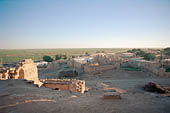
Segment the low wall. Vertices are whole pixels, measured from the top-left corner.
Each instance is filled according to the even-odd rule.
[[[91,74],[95,74],[99,73],[103,71],[114,69],[120,68],[116,65],[107,65],[97,66],[93,66],[85,65],[84,67],[84,71]]]
[[[133,67],[142,67],[140,68],[144,71],[148,71],[159,76],[163,76],[170,77],[170,72],[165,72],[165,69],[164,68],[160,68],[160,66],[159,62],[155,62],[143,60],[138,60],[132,59],[128,61],[128,64]]]
[[[83,64],[80,62],[74,62],[74,68],[77,69],[84,70],[84,64]]]
[[[71,79],[73,80],[69,79],[48,79],[44,80],[41,80],[41,82],[43,82],[45,87],[48,88],[54,89],[57,90],[69,91],[76,92],[84,93],[85,89],[85,81],[83,80],[79,80]]]

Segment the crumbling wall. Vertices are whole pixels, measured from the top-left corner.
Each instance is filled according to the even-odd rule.
[[[38,73],[36,64],[34,63],[32,59],[26,59],[22,61],[15,65],[17,66],[13,67],[0,69],[2,70],[0,72],[2,76],[1,78],[2,80],[11,79],[24,79],[34,81],[34,84],[38,84],[39,85],[40,83],[38,77]]]
[[[85,89],[85,81],[83,80],[79,80],[71,79],[73,80],[69,79],[48,79],[44,80],[40,80],[45,84],[43,85],[47,88],[50,88],[56,90],[61,90],[68,91],[77,92],[84,93]]]
[[[30,80],[34,80],[38,79],[38,73],[36,64],[34,64],[33,60],[29,59],[26,59],[20,63],[20,65],[16,71],[17,72],[19,76],[18,77],[22,76],[21,74],[23,74],[23,78],[24,79]],[[22,71],[24,72],[21,72]]]
[[[163,62],[163,67],[168,68],[170,67],[170,59],[164,59]]]
[[[85,65],[84,67],[84,71],[91,74],[95,74],[99,73],[103,71],[114,69],[118,69],[119,67],[119,65],[107,65],[97,66],[93,66]]]
[[[74,64],[73,60],[68,60],[67,64],[68,66],[73,68]]]
[[[128,59],[128,64],[133,67],[142,67],[140,68],[144,71],[147,71],[148,73],[148,71],[153,73],[159,76],[165,76],[170,77],[170,73],[164,71],[166,70],[163,68],[159,68],[161,67],[159,62],[148,61],[139,59],[130,59],[129,61]]]
[[[77,69],[84,70],[84,63],[78,62],[74,62],[74,68]]]
[[[103,54],[105,53],[101,53],[92,55],[94,58],[94,63],[99,63],[99,65],[107,65],[114,64],[119,61],[120,61],[119,55],[118,57],[117,55],[113,53]]]
[[[75,69],[76,70],[81,70],[88,73],[98,73],[102,71],[113,69],[118,69],[120,66],[120,61],[121,59],[116,54],[112,53],[104,54],[106,53],[100,53],[96,54],[93,54],[87,57],[88,56],[82,57],[81,57],[73,59],[72,60],[68,62],[68,66],[69,66]]]
[[[59,68],[60,67],[58,63],[56,62],[52,62],[48,64],[47,69],[50,70],[55,70]]]
[[[55,70],[59,68],[60,68],[61,65],[66,64],[67,64],[67,60],[58,60],[48,63],[47,69],[50,70]]]
[[[84,62],[82,62],[78,60],[73,59],[69,61],[68,60],[67,65],[72,68],[79,73],[83,72],[84,70],[84,65],[87,63],[83,61]]]
[[[166,69],[164,68],[160,68],[159,71],[159,76],[166,77],[170,77],[170,72],[166,72]]]

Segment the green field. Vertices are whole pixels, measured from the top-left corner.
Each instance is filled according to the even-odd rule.
[[[59,55],[63,54],[69,56],[67,57],[74,55],[78,55],[85,54],[87,51],[89,54],[96,53],[96,51],[113,52],[113,53],[124,52],[130,49],[122,48],[77,48],[75,49],[30,49],[14,50],[2,50],[1,48],[0,53],[0,64],[11,63],[15,62],[28,58],[30,58],[34,60],[42,60],[42,57],[46,55],[48,55],[54,58],[55,58],[55,55]]]

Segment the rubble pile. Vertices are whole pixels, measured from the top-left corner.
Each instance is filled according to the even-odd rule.
[[[163,95],[161,96],[170,96],[170,87],[164,87],[158,84],[153,82],[150,82],[144,86],[144,90],[147,91],[156,93],[161,94]]]

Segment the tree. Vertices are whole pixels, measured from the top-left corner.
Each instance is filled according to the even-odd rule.
[[[50,57],[52,56],[43,56],[43,61],[50,62],[52,62],[54,60]]]
[[[57,60],[63,59],[67,59],[67,56],[65,55],[56,55],[55,58]]]
[[[129,53],[133,53],[132,50],[128,50],[127,52]]]
[[[55,58],[55,60],[60,60],[61,59],[61,55],[56,55]]]
[[[85,52],[85,55],[89,55],[89,53],[87,52]]]
[[[76,56],[71,56],[72,58],[76,58]]]
[[[144,58],[146,60],[150,60],[148,61],[153,60],[156,58],[155,54],[151,53],[145,53]]]
[[[61,59],[67,59],[67,56],[65,55],[61,55]]]
[[[169,48],[165,48],[164,50],[164,54],[168,56],[170,56],[170,46]]]
[[[100,51],[96,51],[96,53],[100,53]]]
[[[144,51],[140,50],[141,51],[137,51],[136,54],[138,56],[144,57],[144,56],[146,53]]]
[[[133,50],[129,50],[126,52],[133,53],[134,53],[138,56],[142,57],[146,54],[143,50],[139,49],[131,49]]]

